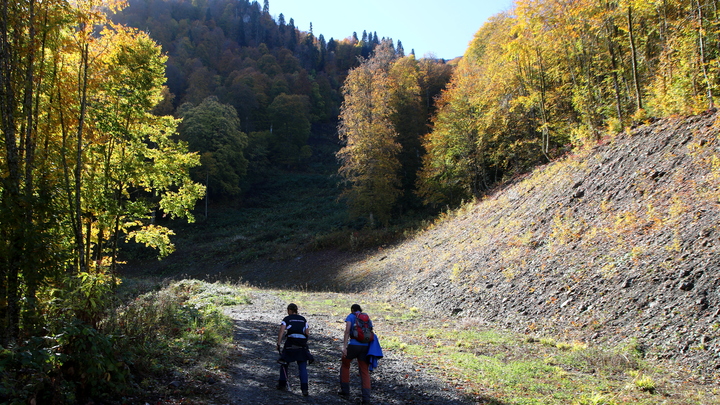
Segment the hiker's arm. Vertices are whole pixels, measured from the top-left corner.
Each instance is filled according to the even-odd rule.
[[[282,341],[282,339],[286,329],[286,325],[284,324],[282,324],[279,331],[277,343],[277,348],[280,349]]]
[[[345,322],[346,325],[345,328],[344,334],[342,351],[343,357],[346,357],[347,353],[347,347],[349,340],[350,335],[351,323],[349,322]]]

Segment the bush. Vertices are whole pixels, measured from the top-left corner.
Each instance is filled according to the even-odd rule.
[[[3,371],[0,386],[0,399],[3,403],[16,404],[24,403],[33,397],[37,403],[50,403],[67,404],[84,402],[89,398],[110,398],[119,396],[128,391],[130,374],[125,356],[116,350],[116,337],[105,335],[78,319],[74,319],[61,329],[57,335],[46,337],[33,337],[22,344],[0,352],[0,367]]]
[[[68,399],[75,399],[69,394],[70,388],[61,389],[62,395],[54,389],[51,377],[57,366],[50,348],[54,342],[45,342],[46,338],[34,337],[20,345],[0,350],[0,403],[15,404],[26,404],[25,398],[33,397],[47,399],[49,404],[55,397],[64,397]],[[38,393],[45,393],[39,397]]]
[[[141,380],[144,388],[152,390],[169,374],[176,371],[187,372],[187,364],[192,364],[196,373],[208,374],[204,367],[219,359],[226,359],[232,339],[233,326],[231,321],[222,311],[220,306],[247,303],[247,299],[238,288],[218,283],[213,284],[189,280],[173,283],[161,290],[144,294],[124,305],[113,309],[107,304],[118,301],[98,275],[85,275],[71,281],[66,293],[57,292],[56,297],[48,306],[47,336],[31,338],[17,345],[0,350],[0,403],[8,405],[34,403],[71,404],[86,403],[97,399],[111,401],[130,396],[145,395],[135,382]]]
[[[217,283],[213,284],[192,280],[183,280],[172,284],[160,291],[144,294],[128,304],[118,309],[114,324],[107,328],[115,333],[124,335],[125,350],[133,353],[135,358],[135,369],[141,374],[153,374],[167,372],[180,365],[184,365],[189,357],[194,360],[231,341],[233,326],[229,318],[221,312],[220,306],[247,303],[247,298],[239,293],[238,289]]]
[[[115,336],[103,334],[79,320],[74,320],[64,328],[55,338],[59,352],[55,353],[64,380],[75,386],[75,390],[79,398],[111,398],[121,394],[129,389],[128,382],[130,376],[126,354],[117,350],[117,340]]]

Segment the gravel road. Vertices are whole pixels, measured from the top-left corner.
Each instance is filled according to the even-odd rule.
[[[308,366],[310,377],[310,394],[307,398],[301,395],[296,365],[291,365],[289,369],[291,389],[287,391],[276,391],[279,370],[275,345],[280,321],[285,316],[287,303],[271,292],[263,291],[251,293],[252,304],[233,307],[227,311],[236,323],[235,339],[239,354],[231,366],[232,381],[225,386],[231,404],[271,404],[275,405],[302,404],[318,404],[323,405],[360,403],[360,383],[355,362],[351,371],[351,395],[349,400],[338,397],[341,336],[341,320],[328,314],[306,313],[300,307],[300,314],[307,317],[311,327],[310,348],[316,360],[314,364]],[[373,404],[423,404],[450,405],[471,404],[475,402],[465,398],[454,388],[444,383],[425,371],[421,365],[414,364],[399,353],[384,349],[384,357],[375,371],[371,373]]]

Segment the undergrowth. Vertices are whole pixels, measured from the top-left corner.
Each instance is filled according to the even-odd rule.
[[[96,307],[94,315],[79,311],[72,306],[87,308],[85,304],[73,304],[72,297],[58,297],[54,303],[56,314],[43,337],[34,337],[0,352],[0,404],[65,404],[88,403],[99,400],[105,403],[145,403],[144,398],[181,396],[187,398],[199,392],[198,387],[209,379],[221,379],[232,344],[233,323],[222,311],[223,306],[247,303],[248,299],[242,288],[231,285],[190,280],[183,280],[164,285],[155,285],[155,289],[114,307]],[[111,289],[78,288],[89,293],[82,302],[114,302]],[[130,290],[153,288],[130,282]],[[182,381],[182,384],[167,385],[173,381]],[[127,297],[121,290],[117,297]],[[91,277],[85,277],[82,282],[88,283]]]

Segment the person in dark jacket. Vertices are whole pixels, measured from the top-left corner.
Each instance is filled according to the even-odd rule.
[[[346,317],[342,351],[342,360],[340,374],[340,382],[341,388],[339,395],[345,397],[349,397],[350,383],[350,367],[353,359],[357,359],[358,363],[359,372],[361,380],[362,404],[370,404],[370,399],[371,383],[369,371],[369,365],[367,356],[369,347],[369,343],[362,343],[352,338],[351,331],[357,316],[362,313],[362,309],[358,303],[351,306],[351,313]],[[370,321],[370,326],[372,329],[372,322]]]
[[[301,389],[303,396],[309,396],[308,376],[307,367],[308,361],[312,362],[313,358],[308,349],[307,343],[309,335],[309,328],[307,320],[302,316],[298,314],[298,308],[296,304],[290,303],[287,308],[288,315],[282,320],[278,336],[277,345],[277,349],[280,353],[281,357],[279,361],[280,365],[280,376],[277,388],[280,390],[288,390],[288,385],[287,381],[288,373],[288,364],[292,362],[297,362],[299,371],[299,376],[301,384]],[[281,351],[282,339],[286,336],[284,345]]]

